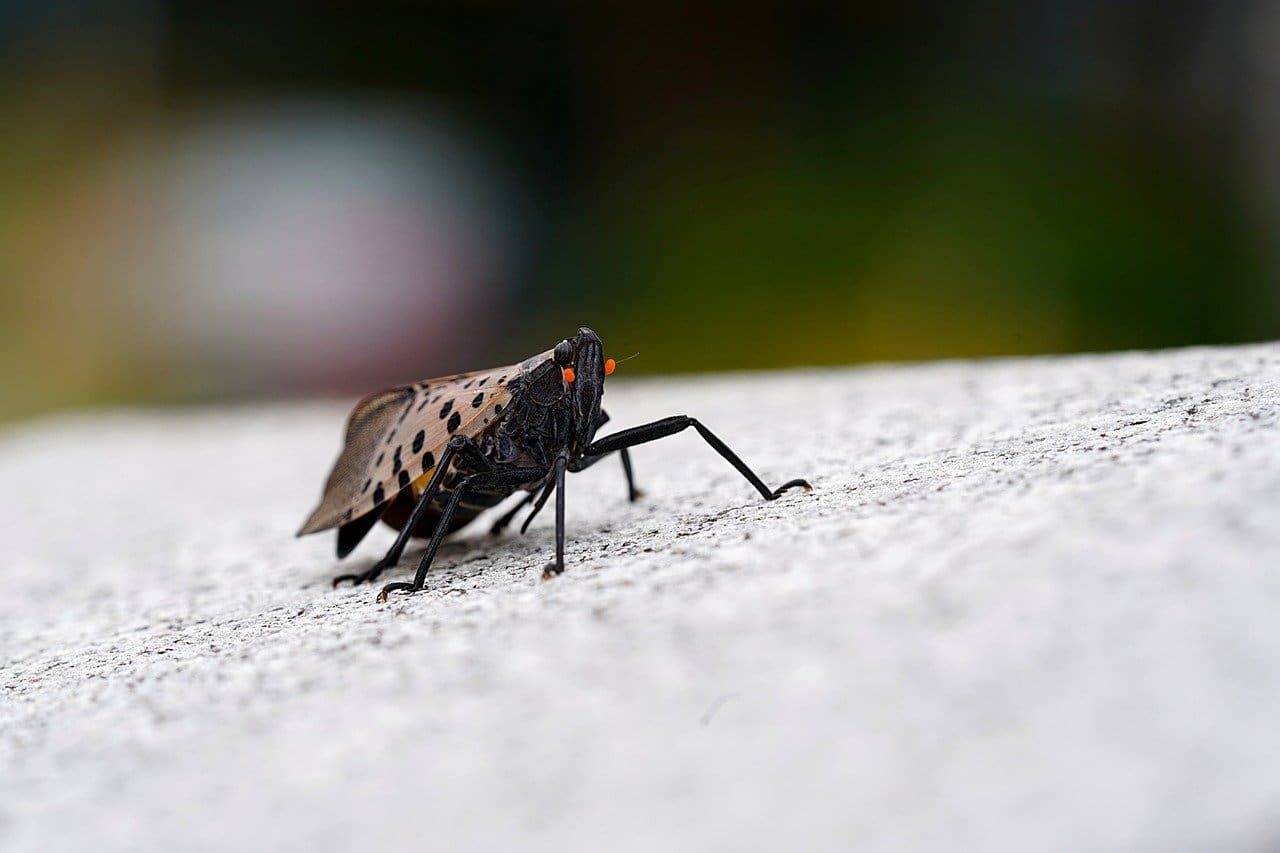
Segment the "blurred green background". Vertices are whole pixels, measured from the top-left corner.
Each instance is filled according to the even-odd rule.
[[[1280,264],[1275,237],[1280,197],[1280,13],[1275,4],[1191,2],[847,3],[553,5],[122,2],[8,2],[0,15],[0,421],[83,405],[364,393],[375,386],[516,360],[590,324],[629,374],[1208,344],[1280,337]]]

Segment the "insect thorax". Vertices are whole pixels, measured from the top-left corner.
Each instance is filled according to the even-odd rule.
[[[556,457],[571,445],[571,403],[564,389],[559,369],[549,363],[512,382],[512,398],[508,408],[481,438],[481,450],[495,466],[551,468]]]

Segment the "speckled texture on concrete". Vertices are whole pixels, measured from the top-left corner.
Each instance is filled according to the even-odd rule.
[[[688,411],[722,434],[769,482],[809,475],[817,489],[767,504],[692,434],[636,451],[644,502],[628,506],[618,466],[608,461],[569,480],[569,573],[552,583],[538,579],[553,542],[549,513],[525,535],[491,539],[475,528],[443,549],[425,593],[376,605],[373,588],[331,590],[332,540],[293,538],[337,449],[345,405],[89,413],[28,424],[0,433],[0,478],[6,498],[0,532],[0,849],[416,849],[870,849],[1099,850],[1276,849],[1280,830],[1280,344],[1237,348],[612,383],[606,397],[616,427]],[[391,537],[378,530],[348,563],[367,566]]]

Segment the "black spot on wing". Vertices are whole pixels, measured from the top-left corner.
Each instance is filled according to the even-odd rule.
[[[484,393],[482,392],[476,395],[473,399],[471,404],[473,408],[479,408],[482,404],[485,397]]]
[[[460,413],[454,412],[447,422],[447,429],[449,433],[453,433],[459,428],[461,421]]]
[[[451,399],[446,401],[440,411],[439,418],[443,419],[447,418],[452,410],[453,404],[453,400]]]
[[[397,446],[393,459],[393,474],[401,473],[403,466],[401,458],[401,454],[402,446]]]
[[[367,479],[364,484],[361,491],[362,495],[368,491],[372,484],[372,479]]]
[[[412,443],[412,452],[416,454],[421,451],[425,441],[425,430],[419,430],[415,436]]]
[[[407,470],[400,470],[398,477],[398,486],[403,489],[408,486],[410,482],[410,477]]]
[[[436,463],[432,452],[428,451],[423,457],[422,462],[422,468],[424,472],[434,467]]]
[[[500,403],[495,406],[494,410],[495,414],[500,414],[503,410],[503,404]]]
[[[378,484],[374,491],[373,500],[375,506],[384,502],[385,498],[385,493],[382,484]]]
[[[375,461],[374,466],[376,468],[381,466],[385,456],[385,452],[381,452],[378,456]]]

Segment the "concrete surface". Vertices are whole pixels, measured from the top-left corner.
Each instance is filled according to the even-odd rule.
[[[21,425],[0,435],[0,483],[4,484],[0,617],[0,849],[523,849],[856,849],[1112,850],[1277,849],[1280,823],[1280,344],[1239,348],[611,383],[606,399],[617,427],[676,412],[698,413],[771,482],[808,475],[817,488],[768,505],[691,434],[636,451],[644,502],[627,506],[619,467],[606,463],[570,479],[570,572],[552,583],[538,580],[553,543],[549,513],[527,535],[495,540],[474,529],[444,549],[426,593],[375,605],[373,588],[330,590],[331,539],[292,539],[337,450],[346,404],[89,413]],[[391,537],[381,530],[348,562],[368,566]]]

